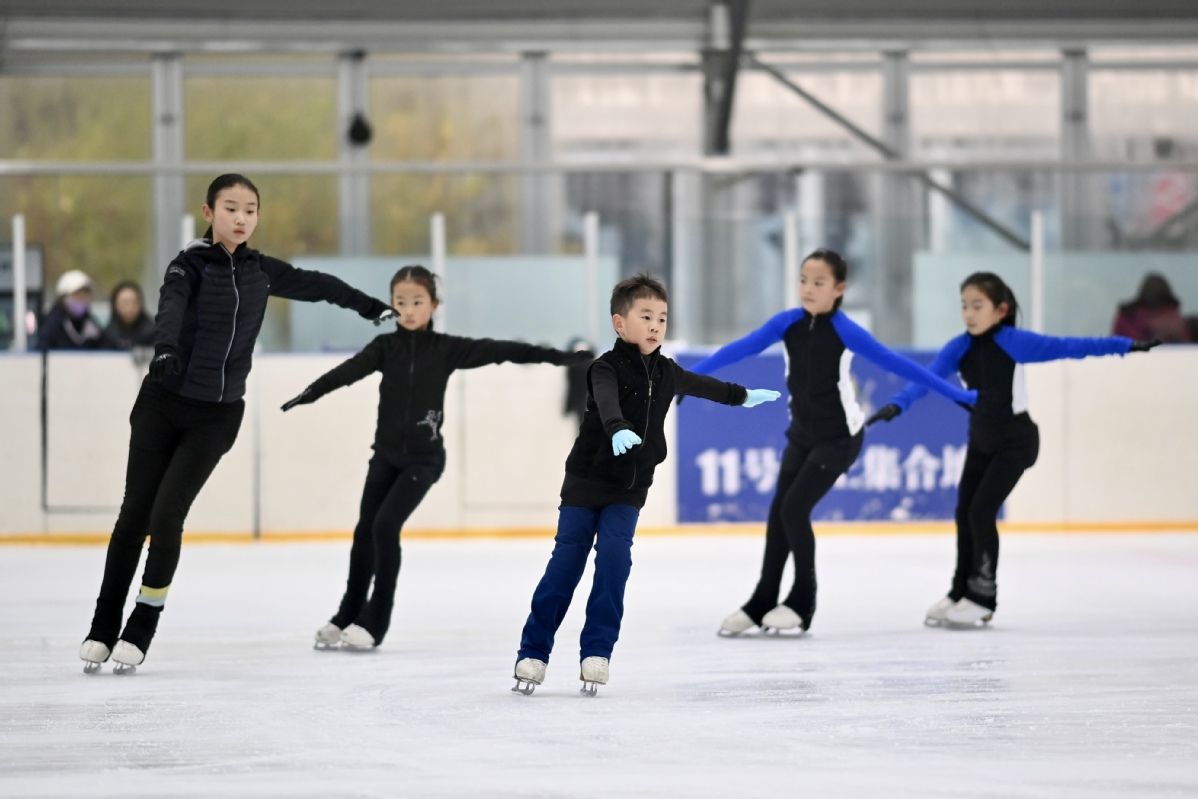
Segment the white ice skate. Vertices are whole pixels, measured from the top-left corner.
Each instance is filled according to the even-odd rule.
[[[592,656],[582,660],[580,666],[580,680],[584,683],[580,691],[582,695],[592,697],[596,695],[598,686],[607,684],[609,675],[609,659],[600,657]]]
[[[796,638],[804,634],[802,626],[804,622],[803,618],[792,609],[785,605],[779,605],[763,616],[761,625],[767,632],[779,635],[785,633]]]
[[[532,658],[523,658],[517,662],[514,672],[516,684],[511,691],[527,696],[532,694],[536,687],[543,683],[546,671],[547,664],[540,660]]]
[[[108,646],[98,641],[89,639],[82,642],[79,652],[79,658],[85,662],[84,673],[89,674],[98,672],[102,664],[109,659],[111,652]]]
[[[945,623],[948,611],[957,603],[949,597],[945,596],[940,599],[927,609],[924,623],[928,626],[941,626]]]
[[[144,660],[145,654],[138,647],[124,640],[118,640],[111,654],[112,660],[117,664],[114,668],[114,674],[132,674]]]
[[[316,631],[315,638],[314,648],[318,650],[331,650],[339,647],[341,642],[342,629],[338,627],[330,622],[323,625]]]
[[[734,637],[746,632],[757,626],[743,609],[738,609],[723,620],[718,631],[718,635],[722,637]]]
[[[945,626],[952,628],[971,628],[983,626],[992,620],[993,611],[966,598],[962,598],[947,611],[945,617]]]
[[[369,632],[359,625],[351,624],[340,632],[339,640],[347,649],[361,651],[373,649],[376,645],[375,639]]]

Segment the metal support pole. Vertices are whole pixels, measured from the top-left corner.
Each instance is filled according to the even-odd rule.
[[[28,337],[26,323],[27,310],[26,249],[26,241],[25,218],[23,214],[17,214],[12,217],[12,257],[14,306],[13,317],[13,337],[11,349],[17,352],[25,352],[28,347]]]
[[[433,214],[430,219],[430,248],[431,270],[443,286],[446,275],[446,226],[444,214],[438,212]],[[437,312],[438,326],[444,333],[447,329],[447,312],[443,304]]]
[[[796,308],[799,304],[799,282],[801,262],[800,245],[799,218],[797,211],[792,210],[785,212],[784,219],[783,253],[784,263],[784,280],[783,295],[786,308]]]
[[[1038,210],[1031,213],[1030,290],[1030,322],[1031,330],[1038,333],[1043,333],[1045,329],[1045,266],[1044,262],[1045,246],[1044,213]]]
[[[368,146],[351,142],[348,133],[354,118],[359,114],[365,115],[368,111],[368,82],[365,66],[365,54],[359,51],[341,54],[338,64],[338,108],[337,123],[338,159],[342,165],[365,164],[368,160]],[[340,252],[344,255],[365,255],[371,251],[370,199],[370,176],[364,172],[345,170],[338,177]]]
[[[1063,53],[1061,80],[1062,123],[1061,138],[1061,159],[1067,162],[1084,161],[1089,157],[1090,147],[1088,108],[1088,58],[1085,50],[1067,50]],[[1094,181],[1087,175],[1066,172],[1061,178],[1061,247],[1065,250],[1087,249],[1092,243],[1089,233],[1094,228],[1094,216],[1090,211],[1092,201],[1090,187]]]
[[[592,211],[585,214],[584,219],[584,269],[586,313],[586,337],[591,346],[597,346],[600,340],[599,317],[600,294],[599,285],[599,275],[600,219],[598,213]]]
[[[185,210],[183,173],[168,170],[181,167],[184,159],[184,124],[182,59],[178,52],[154,55],[151,70],[153,129],[152,155],[155,166],[167,169],[155,173],[153,180],[153,202],[155,226],[153,243],[155,282],[161,279],[167,266],[177,253],[178,222]]]
[[[552,156],[552,146],[550,126],[550,100],[551,90],[548,66],[548,54],[544,52],[529,52],[522,55],[520,79],[521,158],[526,165],[548,162]],[[545,174],[528,174],[522,178],[521,248],[527,254],[548,254],[551,250],[551,230],[555,229],[553,204],[549,199],[552,178]]]

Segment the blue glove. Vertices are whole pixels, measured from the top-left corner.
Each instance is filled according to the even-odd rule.
[[[782,395],[778,391],[766,389],[748,389],[746,398],[742,405],[747,408],[751,408],[766,402],[776,401]]]
[[[616,432],[612,437],[612,447],[613,455],[619,456],[627,452],[633,447],[642,443],[642,439],[633,431],[625,429]]]

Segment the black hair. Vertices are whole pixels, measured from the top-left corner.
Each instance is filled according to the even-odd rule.
[[[610,311],[612,315],[627,315],[635,300],[648,297],[655,298],[668,303],[667,291],[662,283],[649,275],[641,273],[621,281],[613,289],[610,302]]]
[[[846,283],[848,272],[848,262],[839,252],[825,248],[818,248],[803,259],[803,264],[814,259],[825,263],[831,268],[834,279],[837,283]],[[838,310],[843,300],[843,294],[835,299],[833,311]]]
[[[144,292],[138,283],[134,281],[126,279],[119,282],[113,289],[110,295],[110,306],[114,315],[116,314],[116,301],[119,294],[123,291],[129,289],[134,291],[138,297],[140,308],[139,317],[148,317],[146,310]]]
[[[1001,324],[1013,327],[1017,325],[1018,303],[1010,287],[996,274],[988,272],[977,272],[970,275],[962,282],[959,290],[963,291],[967,287],[974,287],[988,298],[996,308],[1005,302],[1008,306],[1008,311],[1002,320]]]
[[[217,176],[209,185],[206,196],[206,206],[214,212],[217,197],[221,191],[236,186],[242,186],[253,192],[258,200],[260,206],[260,192],[251,180],[243,175],[235,173],[228,173]],[[203,237],[211,242],[213,233],[212,227],[210,225]]]
[[[403,282],[414,282],[424,287],[428,292],[433,304],[439,303],[436,285],[437,276],[425,267],[421,265],[407,265],[397,271],[390,282],[390,290],[393,294],[396,284]]]
[[[1156,308],[1181,305],[1173,293],[1170,285],[1165,277],[1158,273],[1148,273],[1142,280],[1135,303],[1141,305],[1152,308]]]

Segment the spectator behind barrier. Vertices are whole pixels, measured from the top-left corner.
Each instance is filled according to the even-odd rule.
[[[104,331],[112,346],[127,350],[142,347],[154,347],[154,320],[145,312],[143,291],[135,281],[126,280],[119,283],[114,289],[111,295],[111,318]]]
[[[1167,343],[1187,342],[1192,340],[1188,327],[1180,312],[1180,305],[1165,277],[1156,273],[1149,273],[1143,278],[1137,298],[1120,306],[1113,327],[1113,334],[1139,340],[1159,339]]]
[[[59,278],[56,288],[56,299],[46,316],[39,332],[39,341],[41,350],[87,350],[108,349],[112,347],[100,326],[92,315],[90,309],[93,293],[91,279],[81,270],[69,270]]]

